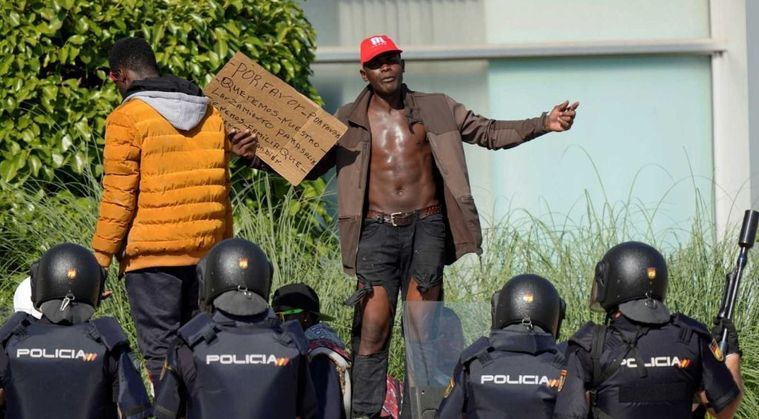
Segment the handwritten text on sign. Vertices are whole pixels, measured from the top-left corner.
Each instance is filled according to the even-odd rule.
[[[259,157],[292,184],[297,185],[346,131],[347,127],[310,100],[251,60],[239,51],[220,71],[205,89],[205,93],[220,112],[227,125],[241,130],[249,129],[257,135],[259,144],[256,152]]]

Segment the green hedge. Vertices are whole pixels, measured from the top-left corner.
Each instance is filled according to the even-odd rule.
[[[19,0],[0,2],[0,86],[0,180],[17,185],[32,179],[47,181],[80,177],[86,169],[98,176],[102,170],[99,162],[103,139],[104,120],[120,100],[119,94],[107,77],[107,52],[115,41],[126,36],[143,36],[152,44],[162,71],[191,79],[202,85],[237,51],[242,51],[308,96],[318,101],[318,95],[308,82],[316,35],[295,0],[203,0],[126,0],[122,1],[102,0],[83,1],[65,0]]]

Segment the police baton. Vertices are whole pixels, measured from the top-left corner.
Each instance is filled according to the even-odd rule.
[[[759,220],[759,212],[752,210],[746,210],[745,212],[738,243],[740,250],[736,263],[735,269],[726,276],[726,284],[719,312],[717,316],[718,319],[728,319],[732,320],[734,310],[736,303],[739,287],[747,260],[748,252],[754,244]],[[719,344],[720,349],[724,354],[727,344],[727,329],[724,329]]]

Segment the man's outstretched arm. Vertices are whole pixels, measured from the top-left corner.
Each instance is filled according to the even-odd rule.
[[[489,119],[476,114],[451,98],[447,98],[463,140],[490,149],[498,149],[511,148],[549,132],[560,132],[568,130],[572,127],[579,102],[571,104],[567,101],[553,107],[551,111],[544,113],[539,117],[524,120],[506,121]]]

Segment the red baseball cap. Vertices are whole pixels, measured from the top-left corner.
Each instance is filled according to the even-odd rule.
[[[362,65],[370,61],[378,55],[389,52],[395,52],[400,53],[403,51],[397,47],[393,40],[386,35],[382,34],[383,35],[374,35],[366,38],[361,42],[360,49],[360,60]]]

